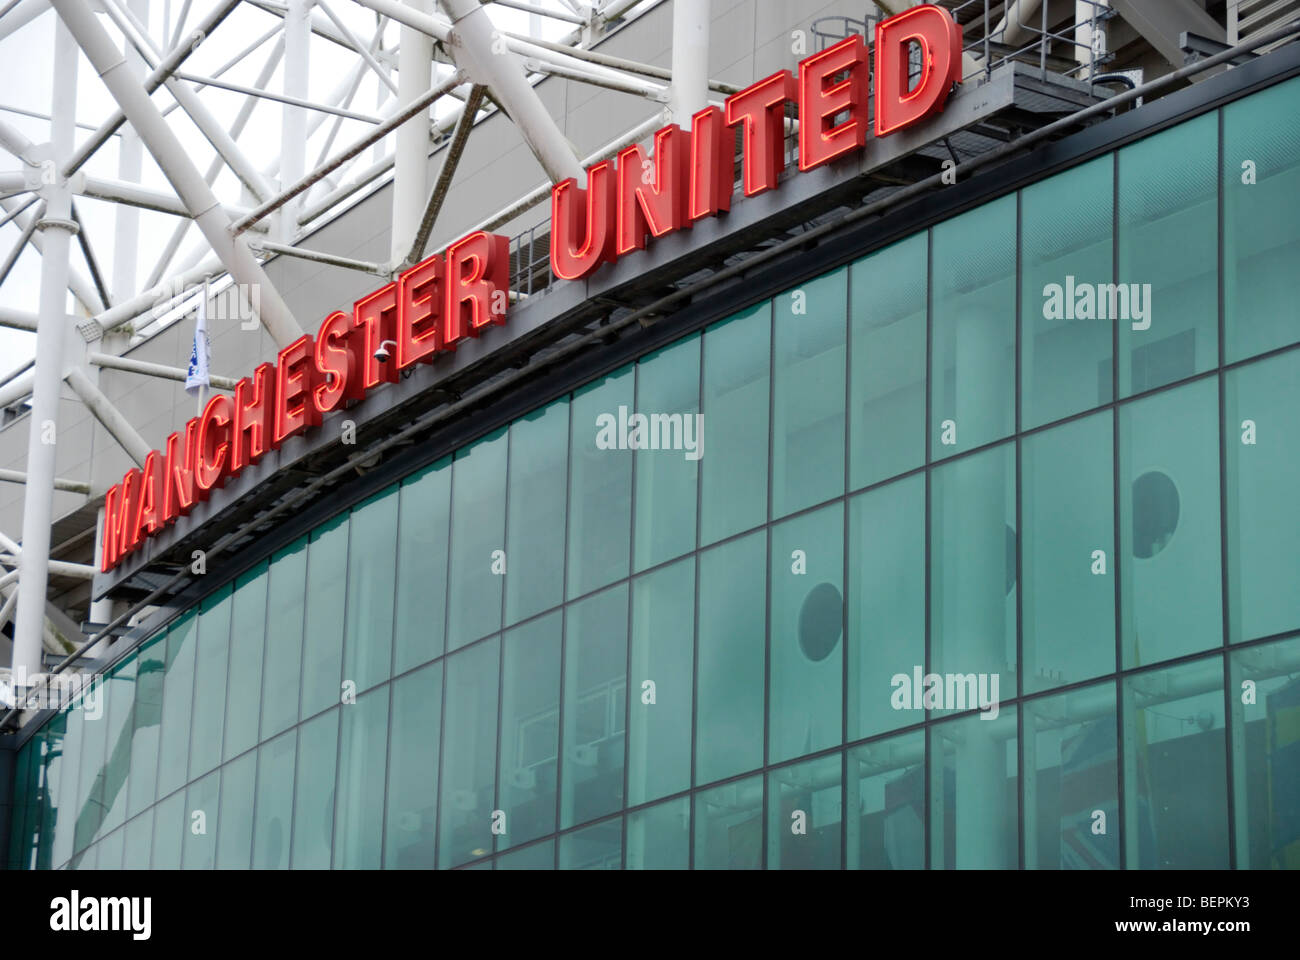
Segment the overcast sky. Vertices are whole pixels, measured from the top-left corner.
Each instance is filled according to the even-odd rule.
[[[0,107],[50,114],[55,17],[51,9],[0,42]],[[184,72],[207,76],[278,23],[277,16],[242,3],[184,64]],[[254,165],[265,172],[280,153],[281,104],[261,99],[238,143]],[[83,196],[76,201],[106,284],[115,297],[138,292],[112,290],[115,205]],[[323,101],[358,59],[325,38],[311,36],[309,99]],[[77,130],[78,144],[114,110],[115,103],[83,55],[79,57],[76,120],[88,126]],[[0,305],[35,313],[39,303],[40,256],[29,244],[0,289]],[[136,269],[136,285],[146,281],[179,220],[166,214],[140,210],[140,243]],[[201,172],[205,172],[215,152],[181,109],[176,109],[166,117]],[[35,334],[0,328],[0,376],[31,359],[35,348]],[[329,6],[364,43],[370,41],[376,28],[375,13],[349,0],[328,0]],[[149,29],[155,45],[166,49],[164,25],[174,34],[182,0],[149,0]],[[242,94],[207,87],[201,95],[206,106],[228,130],[245,99]],[[252,87],[277,39],[273,36],[221,79]],[[358,113],[376,114],[380,100],[391,94],[368,69],[350,106]],[[49,122],[3,109],[0,116],[37,144],[50,140]],[[92,175],[119,180],[116,135],[83,168]],[[501,30],[529,33],[530,14],[493,5],[489,14]],[[374,128],[363,120],[343,119],[330,149],[330,156]],[[240,185],[229,169],[224,167],[213,188],[221,201],[240,204]],[[335,121],[330,116],[308,141],[307,166],[315,165]],[[150,187],[171,191],[146,149],[143,182]],[[172,265],[186,262],[190,252],[206,245],[193,225]],[[13,222],[0,228],[0,261],[7,256],[21,233]],[[544,37],[556,40],[571,30],[573,25],[539,17]],[[214,6],[214,0],[194,0],[185,24],[191,28]],[[16,159],[0,150],[0,172],[12,172],[22,167]],[[383,42],[387,48],[397,46],[399,27],[388,24]],[[109,18],[101,13],[98,19],[120,45],[122,36]],[[152,97],[161,110],[174,103],[164,87]],[[85,274],[89,272],[75,242],[71,263]],[[282,73],[278,68],[266,89],[282,91]],[[371,149],[357,161],[359,170],[380,155]],[[566,10],[559,0],[534,0],[551,9]],[[385,154],[393,149],[392,135],[380,144]],[[453,108],[443,101],[440,111]]]

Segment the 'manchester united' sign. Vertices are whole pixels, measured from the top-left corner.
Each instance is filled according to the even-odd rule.
[[[236,385],[234,396],[214,395],[200,415],[167,438],[164,451],[150,451],[142,468],[130,470],[105,496],[100,568],[106,572],[164,528],[287,439],[320,424],[323,416],[381,384],[398,381],[402,370],[448,352],[489,325],[505,323],[508,288],[508,239],[481,232],[465,237],[354,304],[351,314],[338,311],[324,319],[315,337],[304,335]],[[742,129],[744,195],[750,197],[775,188],[783,171],[786,103],[799,105],[799,170],[808,171],[864,147],[867,139],[869,51],[862,37],[855,35],[801,62],[797,75],[779,71],[696,115],[688,132],[673,124],[655,133],[653,162],[638,144],[588,168],[585,189],[569,178],[552,191],[551,265],[556,278],[575,280],[646,245],[648,236],[659,237],[730,210],[733,191],[733,127]],[[961,29],[948,12],[934,5],[915,7],[876,25],[875,37],[874,135],[881,138],[939,113],[961,75]],[[921,75],[909,87],[909,53],[914,44],[921,50]]]
[[[167,439],[164,452],[149,452],[142,469],[132,469],[105,496],[100,569],[108,572],[149,537],[188,512],[214,490],[293,436],[321,423],[322,416],[382,383],[397,382],[403,370],[451,350],[489,325],[505,323],[508,288],[508,238],[478,232],[453,243],[444,254],[435,255],[401,274],[398,279],[355,303],[352,313],[337,311],[326,317],[314,338],[307,334],[280,351],[275,364],[265,363],[237,384],[233,398],[218,393],[209,400],[201,415],[188,421],[184,433],[174,432]]]
[[[733,127],[742,127],[744,195],[748,198],[776,188],[784,166],[784,145],[787,102],[799,105],[799,170],[808,171],[865,147],[868,127],[869,52],[861,36],[855,35],[799,63],[798,79],[788,71],[777,72],[726,99],[725,108],[709,107],[693,116],[691,132],[672,124],[655,133],[653,164],[639,144],[624,148],[615,161],[605,160],[588,168],[585,190],[570,178],[552,190],[551,266],[556,277],[575,281],[647,244],[647,236],[660,237],[729,210],[733,195]],[[960,26],[940,6],[918,6],[878,23],[875,33],[874,135],[880,138],[922,121],[941,110],[953,85],[961,80],[962,47]],[[921,75],[909,88],[909,53],[914,45],[920,48]]]

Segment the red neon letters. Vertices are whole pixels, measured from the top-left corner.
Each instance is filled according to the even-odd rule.
[[[100,569],[110,571],[149,537],[186,514],[218,488],[295,435],[321,423],[322,415],[363,397],[369,387],[398,380],[402,370],[454,349],[458,341],[480,334],[485,327],[504,323],[508,305],[509,239],[478,232],[452,244],[445,254],[432,257],[404,272],[398,279],[356,302],[351,312],[336,311],[324,319],[315,338],[307,334],[280,351],[275,364],[265,363],[237,384],[233,398],[217,393],[207,403],[201,415],[167,438],[164,452],[149,452],[142,470],[133,469],[105,495]]]
[[[712,106],[694,115],[689,133],[669,125],[655,135],[653,162],[638,144],[620,151],[616,167],[607,159],[588,168],[586,190],[570,178],[552,189],[551,271],[561,279],[580,280],[604,264],[645,246],[648,233],[656,238],[729,210],[734,189],[734,135],[739,127],[742,144],[742,185],[747,198],[775,189],[785,166],[787,103],[799,104],[799,168],[806,172],[866,147],[869,124],[869,53],[862,36],[853,36],[801,62],[797,78],[782,70],[727,98],[724,110]],[[949,12],[935,5],[920,5],[881,22],[875,30],[875,136],[883,137],[941,111],[951,88],[961,77],[961,30]],[[909,56],[914,44],[921,52],[923,70],[916,86],[909,86]]]

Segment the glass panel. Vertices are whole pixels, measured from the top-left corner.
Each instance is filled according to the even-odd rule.
[[[689,558],[634,580],[632,591],[631,687],[632,697],[628,728],[629,774],[627,805],[639,805],[691,787],[691,741],[694,643],[695,561]]]
[[[930,425],[932,458],[941,459],[1010,435],[1014,429],[1015,347],[1016,195],[1011,195],[972,210],[935,227],[932,232],[932,421]]]
[[[1015,448],[1009,444],[954,461],[934,471],[932,476],[931,569],[931,671],[965,677],[975,673],[992,698],[1014,696],[1016,688],[1016,614]],[[923,692],[912,689],[913,703]],[[958,707],[968,709],[974,704],[964,703]]]
[[[510,480],[508,488],[506,603],[506,622],[512,624],[563,602],[564,565],[556,561],[565,539],[569,422],[569,401],[562,399],[515,422],[510,429]]]
[[[924,865],[925,841],[925,821],[924,732],[919,730],[860,746],[848,752],[847,809],[857,813],[846,820],[847,869],[882,870],[922,869]]]
[[[805,515],[773,527],[771,545],[771,629],[768,763],[776,763],[842,743],[842,701],[843,651],[840,645],[844,626],[843,579],[844,507],[838,503],[814,513]]]
[[[1120,410],[1120,513],[1124,667],[1139,666],[1222,644],[1218,419],[1217,383],[1211,378],[1145,398]]]
[[[103,870],[116,870],[121,869],[125,831],[119,828],[105,837],[98,845],[98,855],[96,859],[96,869]]]
[[[1218,356],[1218,117],[1211,112],[1119,150],[1119,371],[1122,396],[1149,390],[1215,367]]]
[[[190,820],[186,807],[185,791],[181,790],[159,802],[153,810],[154,815],[151,860],[151,870],[175,870],[180,868],[182,844],[189,830]]]
[[[132,740],[130,748],[130,768],[126,786],[128,798],[128,816],[134,816],[154,802],[158,775],[158,762],[167,656],[167,636],[163,634],[152,639],[142,646],[136,658],[137,668],[132,719]]]
[[[439,866],[444,868],[456,866],[488,854],[493,846],[492,824],[495,784],[500,639],[493,638],[447,660],[446,704],[440,809]]]
[[[193,780],[215,767],[221,758],[231,620],[232,588],[228,585],[203,601],[198,624],[193,711],[189,760],[189,778]]]
[[[342,515],[312,531],[307,564],[306,615],[304,631],[300,717],[304,719],[340,702],[349,528],[347,515]]]
[[[847,269],[841,268],[774,298],[774,341],[772,503],[773,517],[782,517],[844,493],[845,473],[845,394],[847,306]]]
[[[49,869],[55,866],[55,831],[59,819],[62,782],[65,778],[64,771],[70,768],[63,760],[63,744],[66,738],[67,712],[60,712],[53,717],[43,729],[42,762],[42,781],[45,800],[37,824],[38,835],[37,868]]]
[[[1031,693],[1115,671],[1113,460],[1113,422],[1110,412],[1073,422],[1024,439],[1022,450],[1023,578],[1023,625],[1024,685]]]
[[[12,803],[10,810],[11,822],[6,865],[9,870],[17,869],[24,864],[21,852],[24,847],[25,840],[23,827],[26,813],[35,792],[32,788],[29,776],[33,752],[28,744],[17,751],[13,769]]]
[[[60,766],[56,780],[58,802],[55,811],[56,818],[51,825],[52,845],[52,866],[59,868],[68,862],[74,852],[73,845],[75,825],[80,812],[77,800],[77,795],[84,730],[84,713],[79,703],[66,711],[66,728],[58,747],[63,752],[63,762]]]
[[[698,463],[704,453],[699,398],[700,380],[700,337],[695,335],[644,358],[637,364],[637,391],[635,412],[630,415],[629,445],[635,444],[635,490],[634,571],[640,571],[680,556],[695,548]]]
[[[267,610],[267,634],[260,720],[260,736],[264,741],[283,731],[298,718],[299,699],[307,567],[307,537],[302,537],[272,558],[270,565]]]
[[[253,812],[257,754],[250,751],[222,768],[219,825],[217,840],[216,865],[218,869],[249,869],[253,834]]]
[[[690,797],[684,796],[654,806],[629,813],[626,820],[626,869],[669,870],[684,870],[689,868],[690,828]]]
[[[1293,108],[1300,94],[1300,78],[1296,78],[1223,107],[1224,292],[1225,296],[1225,361],[1231,362],[1300,340],[1300,273],[1294,267],[1300,259],[1300,124]]]
[[[343,678],[355,682],[358,693],[390,678],[391,667],[399,488],[391,487],[357,507],[351,514],[344,649]]]
[[[778,769],[768,774],[768,869],[839,869],[841,865],[842,754],[837,754]]]
[[[445,459],[403,482],[400,491],[396,596],[394,674],[401,674],[442,654],[444,649],[451,472],[450,459]]]
[[[708,783],[760,767],[763,763],[766,604],[763,600],[766,584],[766,532],[760,531],[703,553],[700,559],[696,753],[695,783]]]
[[[1184,665],[1135,675],[1123,679],[1122,735],[1126,864],[1127,869],[1225,869],[1229,866],[1224,721],[1223,658],[1217,655]]]
[[[571,409],[570,473],[567,595],[571,600],[628,575],[631,515],[632,454],[626,448],[620,411],[630,409],[634,402],[634,369],[631,365],[574,393]]]
[[[338,709],[333,709],[301,725],[298,731],[298,747],[294,801],[291,867],[295,869],[329,869],[331,858],[335,797],[335,778],[339,720]]]
[[[546,841],[513,851],[497,858],[495,869],[500,870],[553,870],[555,866],[555,840]]]
[[[1016,710],[1012,708],[998,713],[984,712],[930,726],[930,794],[931,868],[936,869],[1015,869],[1019,863]]]
[[[284,869],[288,867],[293,809],[297,731],[292,730],[258,748],[258,760],[256,801],[256,813],[253,830],[253,868],[258,869]]]
[[[342,727],[339,760],[337,805],[335,823],[334,866],[346,869],[378,869],[381,864],[383,843],[385,771],[387,758],[387,735],[389,719],[389,690],[386,686],[360,696],[354,704],[342,707]]]
[[[150,866],[153,826],[155,811],[152,807],[144,813],[127,822],[124,831],[124,850],[122,868],[126,870],[147,870]]]
[[[189,784],[185,791],[185,806],[183,812],[182,869],[213,869],[215,860],[216,838],[219,825],[219,800],[222,769],[217,769],[200,779]]]
[[[506,815],[505,832],[498,835],[497,844],[500,851],[554,832],[556,820],[556,774],[559,734],[561,647],[563,622],[560,610],[505,633],[502,688],[499,807]]]
[[[1300,502],[1295,495],[1297,478],[1300,474],[1300,431],[1296,426],[1295,412],[1300,409],[1300,352],[1291,352],[1226,373],[1225,415],[1229,602],[1234,642],[1282,633],[1300,627],[1300,521]]]
[[[104,692],[107,730],[103,766],[98,774],[102,779],[98,798],[103,808],[96,814],[104,819],[97,832],[98,836],[104,836],[120,827],[126,819],[127,803],[127,786],[131,763],[131,743],[133,731],[133,713],[137,666],[137,658],[132,654],[110,673]]]
[[[707,329],[703,338],[703,450],[710,455],[701,461],[701,544],[709,544],[764,522],[767,515],[770,394],[771,304],[765,302]]]
[[[500,552],[504,550],[505,489],[508,446],[507,432],[501,430],[468,447],[457,455],[454,465],[452,487],[451,557],[449,579],[448,651],[454,650],[499,629],[501,624],[502,578],[505,568]]]
[[[1025,865],[1032,869],[1117,869],[1120,865],[1120,838],[1115,685],[1108,682],[1025,704],[1025,743],[1024,823]]]
[[[622,818],[615,818],[560,837],[559,854],[559,868],[563,870],[621,870],[622,834]]]
[[[915,666],[925,663],[925,477],[918,475],[855,496],[849,503],[849,690],[847,739],[853,740],[920,721],[921,714],[893,708],[891,678],[901,672],[910,676]]]
[[[107,707],[106,683],[102,676],[95,676],[81,696],[79,709],[83,716],[83,728],[75,814],[77,822],[74,831],[74,852],[80,852],[100,837],[103,812],[103,775],[107,725],[106,717]]]
[[[595,819],[623,807],[625,747],[628,591],[626,583],[568,607],[565,624],[562,797],[561,828]]]
[[[850,434],[850,489],[857,489],[920,466],[925,461],[926,361],[927,234],[921,233],[875,253],[851,266],[850,284],[851,309]]]
[[[1293,869],[1300,865],[1300,833],[1297,829],[1298,808],[1295,799],[1300,776],[1300,678],[1300,637],[1237,651],[1230,654],[1230,698],[1236,850],[1236,867],[1244,869]]]
[[[249,749],[257,742],[258,734],[267,611],[268,565],[264,563],[237,579],[233,603],[223,757],[229,759]]]
[[[1111,307],[1110,288],[1114,274],[1112,243],[1114,157],[1109,154],[1024,189],[1021,195],[1022,239],[1022,350],[1021,367],[1023,427],[1031,428],[1110,401],[1113,397],[1112,344],[1115,316]]]
[[[695,832],[694,869],[760,869],[762,865],[762,846],[763,777],[759,775],[694,794],[694,826]]]
[[[394,681],[390,741],[391,758],[388,771],[385,867],[399,869],[432,869],[435,865],[436,826],[443,681],[443,664],[437,662]]]

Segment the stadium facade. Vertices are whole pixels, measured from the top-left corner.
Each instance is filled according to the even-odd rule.
[[[266,423],[276,440],[156,529],[130,526],[131,551],[102,530],[94,595],[126,604],[177,584],[109,645],[65,706],[28,712],[7,746],[9,868],[594,868],[1053,869],[1290,868],[1300,863],[1300,507],[1293,492],[1300,461],[1300,45],[1293,44],[1088,114],[1117,91],[1010,60],[955,90],[941,111],[819,168],[801,171],[795,124],[777,163],[780,183],[750,196],[740,149],[731,208],[594,263],[577,279],[557,278],[550,223],[495,249],[511,308],[500,324],[470,310],[459,348],[375,381],[301,429]],[[300,264],[270,263],[299,316],[347,311],[381,280],[316,289]],[[389,198],[358,204],[320,231],[319,247],[379,232]],[[669,3],[636,18],[606,42],[632,56],[668,28]],[[774,62],[749,59],[741,88],[795,62],[786,28],[809,19],[783,3]],[[713,37],[726,32],[761,4],[714,4]],[[150,438],[161,455],[186,426],[171,409]],[[387,338],[378,334],[340,368],[360,372]],[[498,209],[519,191],[496,191],[481,206]]]

